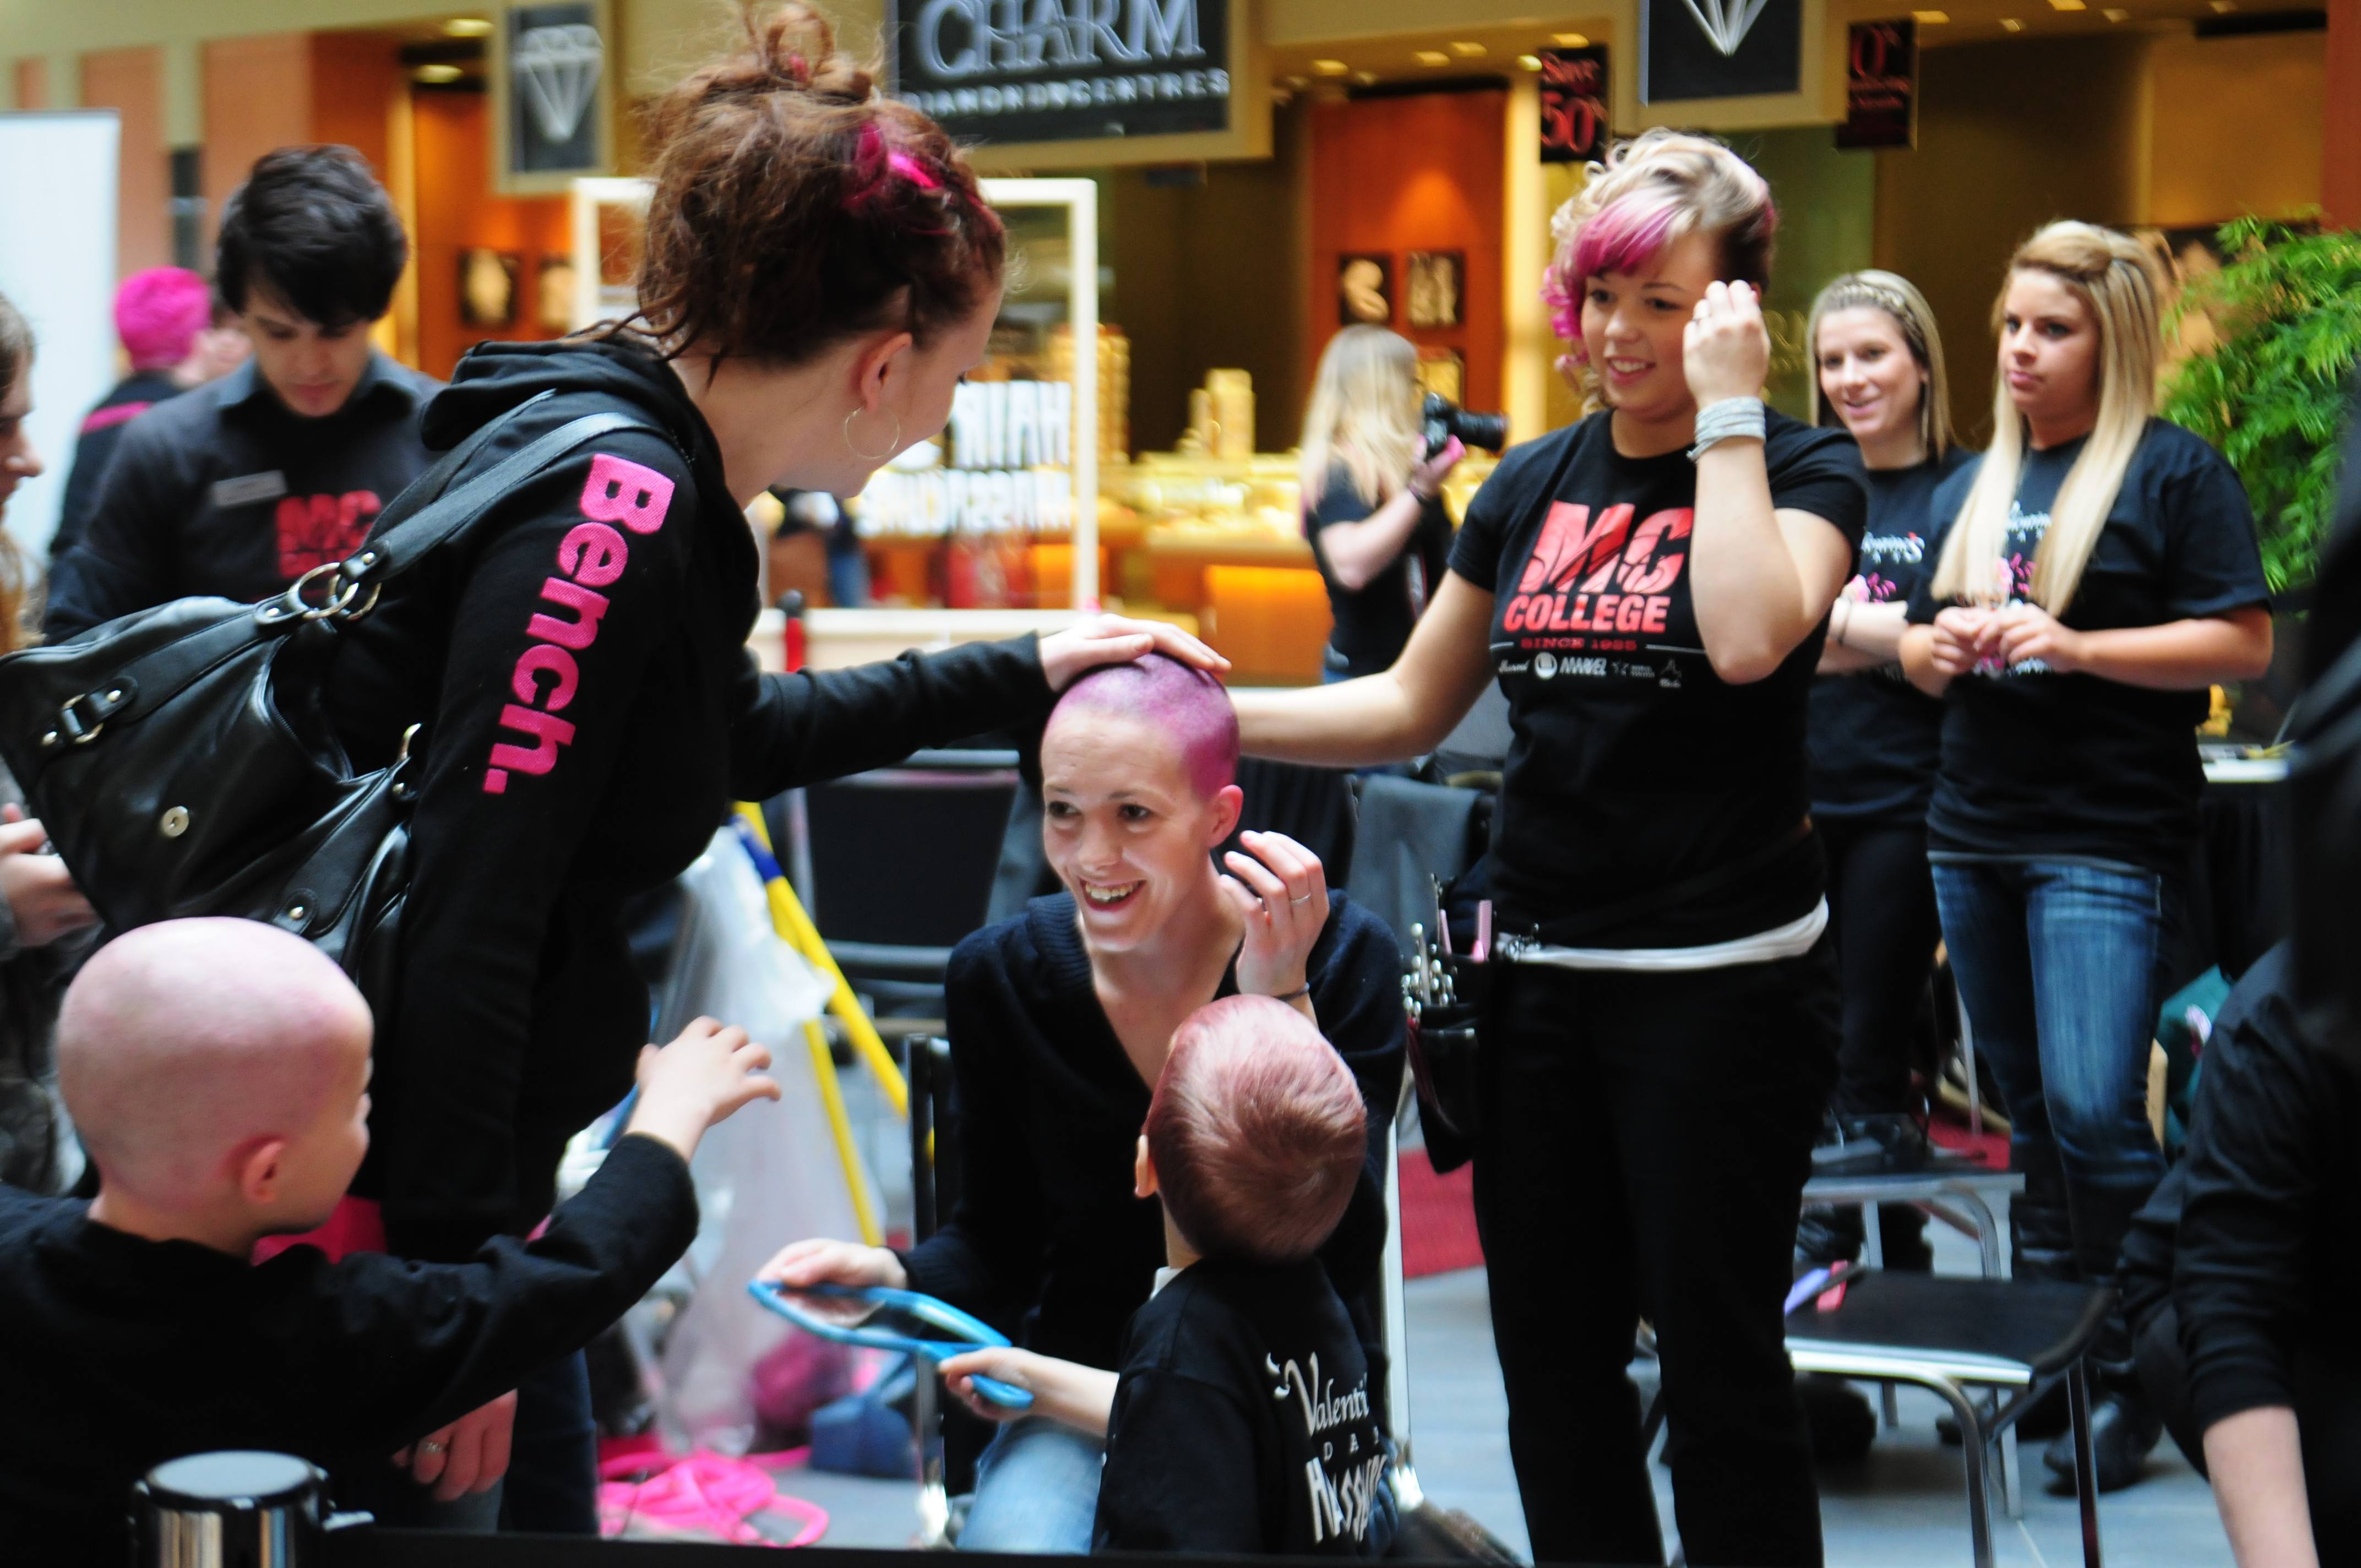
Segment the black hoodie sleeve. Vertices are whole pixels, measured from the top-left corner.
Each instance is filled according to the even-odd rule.
[[[515,1132],[533,1024],[613,1000],[552,992],[546,976],[566,971],[550,950],[553,907],[577,862],[598,852],[587,835],[631,735],[631,719],[653,652],[680,624],[698,510],[686,464],[669,443],[640,431],[592,442],[522,487],[478,525],[489,538],[459,594],[412,826],[412,876],[402,917],[401,966],[389,1041],[379,1040],[380,1197],[390,1245],[404,1256],[456,1261],[518,1216]]]
[[[686,1165],[667,1144],[632,1135],[618,1141],[583,1191],[556,1209],[545,1232],[533,1241],[495,1236],[463,1264],[423,1264],[365,1252],[317,1269],[309,1289],[280,1305],[291,1319],[276,1337],[284,1347],[289,1430],[307,1435],[306,1453],[387,1454],[512,1388],[534,1365],[587,1343],[636,1302],[686,1250],[697,1233],[697,1207]]]
[[[934,653],[906,652],[895,659],[840,669],[785,674],[758,673],[750,653],[737,698],[731,737],[731,787],[738,799],[764,800],[793,787],[891,764],[919,749],[998,729],[1039,726],[1053,705],[1033,636],[1005,641],[967,644]]]

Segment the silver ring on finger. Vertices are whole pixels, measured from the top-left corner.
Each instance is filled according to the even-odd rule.
[[[419,1453],[423,1455],[436,1455],[446,1452],[447,1444],[430,1439],[420,1441],[417,1446]]]
[[[1310,901],[1313,895],[1311,892],[1301,895],[1293,897],[1290,901],[1292,905],[1299,906]]]

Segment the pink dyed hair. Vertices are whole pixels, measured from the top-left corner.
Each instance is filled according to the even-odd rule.
[[[1146,722],[1178,740],[1184,767],[1199,798],[1208,798],[1235,782],[1240,752],[1239,725],[1224,689],[1213,675],[1153,652],[1134,662],[1094,669],[1073,683],[1052,709],[1051,723],[1069,714],[1105,714]]]
[[[1357,1085],[1344,1061],[1313,1025],[1288,1004],[1262,996],[1238,995],[1216,1001],[1192,1013],[1177,1030],[1152,1097],[1144,1129],[1166,1211],[1183,1237],[1202,1254],[1280,1265],[1308,1256],[1323,1245],[1344,1216],[1367,1156],[1367,1112]]]
[[[138,271],[124,280],[115,292],[113,312],[117,333],[134,368],[142,370],[175,366],[188,356],[197,334],[209,324],[212,310],[210,288],[197,273],[175,267],[158,267]]]
[[[1588,182],[1554,214],[1552,228],[1558,246],[1540,290],[1554,329],[1569,348],[1559,367],[1571,375],[1587,364],[1579,325],[1584,287],[1593,276],[1642,268],[1668,245],[1699,229],[1718,236],[1721,254],[1718,278],[1749,283],[1760,291],[1767,286],[1778,215],[1767,181],[1738,155],[1712,138],[1659,128],[1614,148],[1604,164],[1590,164]]]

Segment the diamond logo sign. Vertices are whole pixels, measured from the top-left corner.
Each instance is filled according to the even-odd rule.
[[[1714,48],[1724,57],[1734,57],[1769,0],[1682,0],[1685,6]]]
[[[603,43],[596,27],[587,24],[533,27],[518,36],[512,61],[518,93],[528,105],[542,137],[552,144],[571,141],[594,99],[603,63]]]

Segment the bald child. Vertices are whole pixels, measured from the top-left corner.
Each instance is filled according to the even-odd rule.
[[[324,1223],[367,1153],[371,1019],[362,998],[335,964],[301,938],[256,922],[198,918],[133,929],[99,951],[68,991],[58,1029],[60,1086],[102,1181],[89,1203],[0,1190],[0,1541],[10,1562],[121,1564],[129,1486],[162,1460],[225,1448],[278,1450],[353,1475],[511,1388],[541,1363],[579,1348],[636,1301],[687,1247],[697,1223],[686,1163],[705,1130],[755,1097],[777,1098],[767,1053],[739,1031],[700,1019],[667,1047],[644,1051],[631,1124],[583,1191],[558,1209],[538,1241],[494,1238],[468,1264],[430,1265],[359,1253],[335,1264],[303,1245],[251,1266],[255,1243]]]

